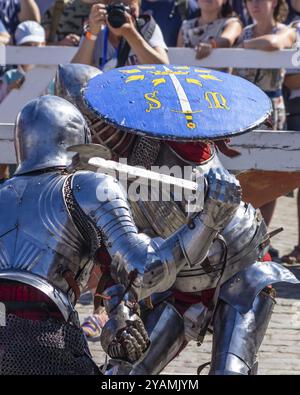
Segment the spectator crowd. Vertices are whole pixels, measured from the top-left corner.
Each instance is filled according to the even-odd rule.
[[[112,0],[0,0],[0,45],[35,46],[54,45],[79,47],[72,63],[81,63],[95,66],[105,71],[115,67],[132,64],[160,63],[168,64],[168,47],[189,47],[195,49],[195,57],[199,59],[205,58],[216,48],[225,48],[234,47],[272,51],[297,47],[300,30],[300,0],[132,0],[122,0],[129,10],[125,15],[125,22],[120,26],[113,26],[108,17],[107,6]],[[246,69],[232,70],[233,73],[249,80],[259,86],[272,100],[274,110],[273,117],[274,129],[300,130],[300,70],[268,69]],[[21,87],[32,65],[0,66],[0,103],[13,90]],[[300,230],[299,243],[291,253],[283,258],[287,263],[300,262]],[[275,206],[275,201],[261,208],[267,223],[271,220]],[[0,179],[7,176],[7,167],[0,164]],[[298,200],[300,224],[300,192]]]

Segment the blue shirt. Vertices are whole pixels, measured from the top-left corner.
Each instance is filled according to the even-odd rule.
[[[1,16],[0,23],[0,33],[8,33],[8,32],[3,21],[2,20],[2,12],[0,15]],[[2,75],[12,66],[1,66],[0,64],[0,77],[4,76]],[[0,1],[0,6],[2,5]]]
[[[13,35],[19,23],[18,15],[21,9],[20,2],[19,0],[0,0],[0,18],[5,27],[9,34]]]
[[[142,0],[142,12],[147,13],[152,15],[157,23],[160,27],[162,31],[165,42],[168,47],[176,47],[178,34],[182,23],[182,18],[178,10],[178,7],[175,6],[175,0],[158,0],[154,1]],[[188,19],[197,17],[199,12],[198,4],[197,0],[188,0]]]
[[[295,21],[296,20],[300,19],[300,12],[298,12],[290,5],[290,1],[288,1],[289,7],[289,14],[285,23],[288,24],[289,24]]]
[[[245,26],[246,26],[252,23],[251,17],[249,15],[247,11],[247,9],[243,1],[239,0],[232,0],[231,3],[233,8],[235,12],[240,18],[244,25]]]
[[[14,68],[14,69],[9,70],[5,72],[5,73],[1,79],[2,80],[6,82],[7,84],[8,85],[21,79],[25,77],[24,76],[25,74],[21,72],[18,68]]]

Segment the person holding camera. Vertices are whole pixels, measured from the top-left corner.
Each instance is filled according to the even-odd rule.
[[[91,9],[88,27],[81,41],[80,47],[73,60],[72,63],[81,63],[95,66],[105,71],[117,67],[135,64],[168,64],[167,46],[164,41],[163,36],[159,27],[151,16],[147,15],[140,15],[140,0],[123,0],[123,2],[107,0],[101,3],[94,4]]]

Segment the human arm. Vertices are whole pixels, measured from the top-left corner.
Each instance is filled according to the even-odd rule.
[[[10,37],[11,38],[9,34],[10,33],[4,32],[0,32],[0,45],[8,45],[10,41]]]
[[[180,48],[184,47],[184,43],[183,34],[182,28],[181,28],[178,34],[177,41],[177,47],[181,47]]]
[[[231,18],[227,23],[223,31],[220,36],[215,38],[217,45],[218,48],[225,48],[232,47],[235,43],[242,32],[242,25],[240,21],[236,18]]]
[[[206,57],[210,54],[213,49],[218,48],[228,48],[233,46],[237,39],[240,35],[242,31],[242,26],[240,21],[236,17],[228,20],[227,24],[225,26],[223,31],[220,36],[209,39],[208,42],[201,42],[197,45],[196,50],[196,59],[202,59]]]
[[[101,30],[106,24],[106,16],[107,14],[105,6],[102,4],[94,4],[91,9],[89,17],[89,22],[88,27],[89,34],[84,36],[81,44],[71,63],[85,64],[90,65],[94,65],[94,53],[96,45],[96,40]]]
[[[168,56],[165,48],[164,48],[158,44],[154,46],[150,46],[150,41],[148,42],[144,39],[142,35],[138,32],[136,25],[136,21],[134,17],[126,12],[125,13],[126,22],[119,28],[113,28],[106,19],[107,26],[112,34],[117,37],[123,37],[128,43],[134,53],[137,57],[139,64],[169,64]]]
[[[287,27],[275,34],[269,34],[243,41],[241,46],[246,49],[254,49],[268,51],[273,51],[286,49],[291,48],[294,44],[296,40],[296,30],[292,28]]]
[[[20,3],[21,9],[18,15],[19,21],[22,22],[24,21],[31,20],[35,21],[39,23],[41,22],[41,17],[38,5],[36,4],[35,0],[20,0]]]
[[[192,267],[198,263],[204,261],[215,238],[231,219],[238,208],[241,198],[241,191],[237,180],[224,169],[216,169],[209,172],[207,178],[209,185],[203,211],[195,216],[189,224],[184,226],[166,240],[159,238],[152,239],[147,235],[139,233],[133,221],[126,196],[118,184],[110,177],[92,173],[88,177],[74,176],[74,183],[79,187],[74,191],[76,199],[88,216],[92,216],[96,226],[101,230],[106,247],[112,259],[111,274],[114,281],[122,284],[134,294],[137,301],[146,298],[155,292],[162,292],[170,288],[174,283],[178,272],[187,264]],[[89,180],[89,188],[86,181]]]
[[[290,90],[300,89],[300,74],[289,74],[285,76],[284,85]]]

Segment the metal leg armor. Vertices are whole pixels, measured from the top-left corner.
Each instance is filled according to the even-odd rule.
[[[210,375],[251,375],[256,374],[257,366],[256,359],[259,348],[263,340],[272,314],[275,301],[267,292],[262,291],[255,299],[252,309],[245,314],[242,314],[225,302],[220,300],[219,304],[216,311],[214,321],[214,331],[213,348]]]
[[[152,375],[159,374],[178,353],[182,348],[185,342],[184,320],[180,313],[176,310],[174,306],[167,302],[163,302],[152,310],[145,319],[145,323],[146,327],[149,332],[151,344],[142,361],[135,364],[129,375]]]

